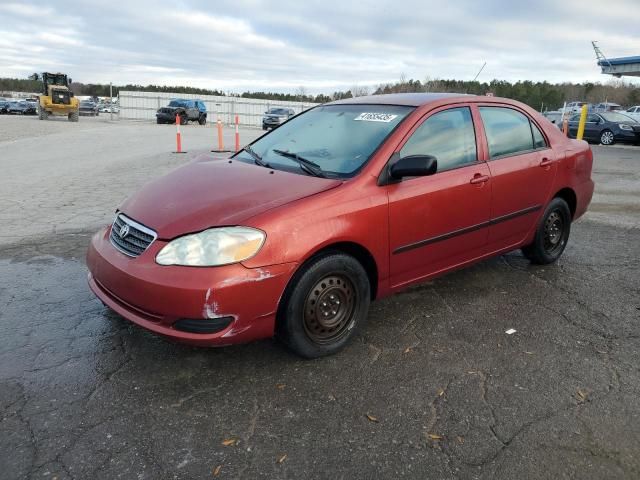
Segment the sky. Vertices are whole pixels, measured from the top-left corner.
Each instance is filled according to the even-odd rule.
[[[472,80],[486,61],[478,80],[523,80],[559,82],[607,81],[611,78],[600,73],[590,41],[597,40],[606,57],[640,55],[640,0],[383,0],[374,1],[324,0],[179,0],[169,1],[19,0],[0,0],[0,77],[25,78],[34,72],[60,71],[83,83],[182,85],[236,92],[251,90],[291,92],[304,88],[307,93],[325,93],[357,87],[371,87],[405,78]]]

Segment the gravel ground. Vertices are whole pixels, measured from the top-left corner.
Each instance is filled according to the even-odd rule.
[[[0,478],[114,479],[223,478],[376,478],[501,479],[532,478],[631,479],[640,478],[640,221],[640,151],[636,149],[594,147],[596,192],[590,212],[573,226],[569,247],[556,265],[534,268],[516,251],[373,303],[367,326],[351,346],[334,357],[311,361],[300,360],[272,341],[221,349],[198,349],[169,343],[134,326],[104,308],[88,291],[83,257],[90,233],[110,219],[117,203],[136,187],[210,148],[211,129],[184,128],[189,155],[173,155],[172,127],[89,119],[75,124],[0,116],[1,148],[0,205],[0,436]],[[242,139],[261,133],[247,130]]]

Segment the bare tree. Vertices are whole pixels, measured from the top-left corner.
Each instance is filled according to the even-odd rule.
[[[307,89],[303,86],[299,86],[297,90],[296,91],[296,96],[298,97],[298,101],[303,101],[307,95]]]
[[[368,86],[360,86],[356,84],[351,89],[351,90],[353,97],[366,96],[370,94],[370,90]]]

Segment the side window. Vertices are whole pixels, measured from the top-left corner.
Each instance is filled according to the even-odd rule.
[[[469,107],[463,107],[443,111],[432,115],[417,128],[399,152],[401,157],[413,155],[431,155],[437,158],[437,168],[438,172],[458,167],[476,162],[477,158],[475,132]]]
[[[544,137],[536,125],[532,122],[531,123],[531,127],[533,134],[533,136],[534,148],[538,149],[539,148],[546,148],[547,146]]]
[[[523,114],[513,109],[500,107],[481,107],[479,108],[484,125],[488,143],[490,156],[492,159],[498,157],[515,154],[521,152],[533,150],[533,137],[529,119]]]
[[[590,123],[599,123],[600,119],[601,118],[597,115],[588,115],[586,121]]]

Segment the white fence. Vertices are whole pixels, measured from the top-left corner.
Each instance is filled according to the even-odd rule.
[[[265,111],[272,107],[283,107],[292,108],[297,114],[317,104],[299,102],[266,100],[221,96],[201,95],[158,92],[128,91],[119,91],[120,119],[154,120],[157,109],[167,105],[170,100],[175,98],[188,99],[198,99],[203,101],[207,109],[209,122],[213,124],[219,117],[225,124],[231,124],[235,122],[234,118],[237,113],[240,125],[261,126],[261,120]]]

